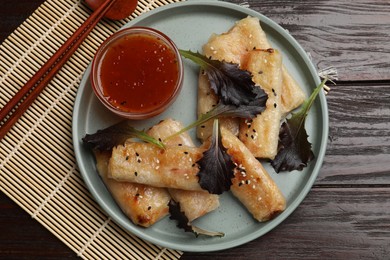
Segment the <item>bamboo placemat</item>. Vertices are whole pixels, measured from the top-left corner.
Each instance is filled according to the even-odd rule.
[[[101,42],[127,22],[145,12],[157,7],[177,1],[178,0],[139,0],[137,8],[133,15],[126,20],[118,21],[103,20],[85,41],[24,115],[18,121],[0,144],[0,189],[35,219],[49,230],[81,257],[87,259],[179,259],[181,252],[160,247],[144,241],[128,233],[110,219],[100,208],[91,196],[84,183],[78,169],[73,151],[71,127],[73,106],[79,84],[85,70]],[[17,91],[79,26],[90,15],[90,10],[78,0],[48,0],[39,7],[13,34],[8,37],[0,47],[0,108],[4,105]]]

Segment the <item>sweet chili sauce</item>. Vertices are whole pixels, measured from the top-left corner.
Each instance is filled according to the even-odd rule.
[[[178,60],[174,52],[159,36],[135,33],[126,35],[117,39],[108,47],[101,60],[98,71],[98,75],[104,97],[117,109],[126,112],[137,112],[141,113],[155,110],[170,99],[176,90],[178,81],[180,76]]]

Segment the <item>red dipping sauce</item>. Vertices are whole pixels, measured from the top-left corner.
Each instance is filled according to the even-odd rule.
[[[176,46],[167,36],[153,29],[142,27],[133,27],[118,32],[105,41],[98,51],[93,61],[91,81],[95,92],[101,101],[112,111],[122,116],[133,119],[144,119],[158,114],[164,111],[175,99],[181,89],[183,74],[182,62]]]

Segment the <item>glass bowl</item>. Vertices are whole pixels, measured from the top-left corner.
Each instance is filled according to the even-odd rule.
[[[181,57],[178,49],[175,44],[168,36],[157,30],[145,27],[131,27],[117,32],[104,41],[97,51],[93,60],[90,78],[93,90],[98,98],[109,110],[118,115],[125,118],[138,120],[152,117],[161,113],[169,107],[175,100],[181,90],[183,79],[183,66]]]

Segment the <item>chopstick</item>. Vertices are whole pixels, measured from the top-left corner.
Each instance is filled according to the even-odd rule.
[[[28,108],[39,95],[46,86],[66,62],[73,54],[88,35],[110,8],[117,0],[105,0],[103,4],[91,14],[88,18],[73,34],[36,73],[6,104],[0,111],[0,140],[3,138],[13,125]]]

